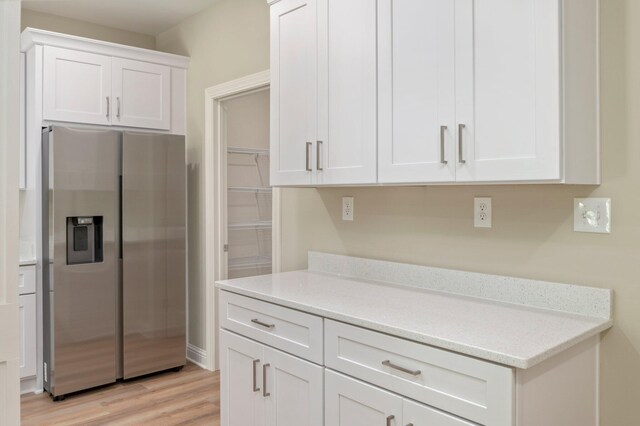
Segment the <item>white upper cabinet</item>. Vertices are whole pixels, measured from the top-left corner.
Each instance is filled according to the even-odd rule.
[[[317,90],[317,104],[291,113],[280,108],[273,111],[272,155],[283,158],[292,155],[308,173],[288,180],[274,174],[273,185],[321,185],[447,183],[537,183],[600,184],[598,0],[376,0],[317,0],[317,9],[306,3],[313,13],[303,15],[300,4],[290,0],[272,0],[272,71],[275,84],[283,84],[286,78],[299,85],[293,91],[272,91],[273,105],[301,103],[307,90]],[[309,65],[317,58],[317,79],[304,79],[300,69],[284,73],[282,34],[295,25],[301,25],[296,42],[287,43],[287,56]],[[317,105],[317,130],[310,132],[291,155],[293,145],[279,129],[308,124],[313,107]],[[300,22],[282,25],[282,14],[285,8]]]
[[[449,0],[380,0],[379,23],[379,140],[378,145],[379,153],[378,170],[380,183],[443,182],[455,182],[455,73],[454,2]]]
[[[463,0],[456,2],[456,80],[457,96],[456,109],[458,129],[459,155],[457,181],[556,181],[562,179],[561,160],[561,60],[560,6],[558,0],[485,0],[481,1]]]
[[[318,0],[318,139],[316,149],[317,184],[364,184],[376,182],[377,130],[377,38],[376,31],[377,1],[369,0]]]
[[[26,103],[27,131],[27,140],[39,143],[41,125],[45,122],[59,122],[158,130],[180,135],[185,133],[186,87],[186,69],[188,65],[188,58],[181,56],[35,29],[27,28],[21,35],[21,49],[27,57],[26,72],[27,99]]]
[[[270,137],[271,151],[271,184],[276,185],[310,185],[316,182],[312,166],[315,156],[313,149],[317,136],[317,33],[317,9],[316,0],[283,0],[271,7],[271,133]]]
[[[107,125],[111,123],[111,57],[101,55],[49,46],[45,46],[44,51],[43,108],[43,116],[45,120]]]
[[[112,63],[113,82],[112,93],[115,102],[113,124],[132,127],[161,129],[168,130],[171,126],[171,69],[167,66],[117,58],[113,58]]]
[[[377,2],[368,0],[281,0],[271,7],[271,183],[276,186],[289,185],[361,184],[377,183],[377,61],[376,24]]]

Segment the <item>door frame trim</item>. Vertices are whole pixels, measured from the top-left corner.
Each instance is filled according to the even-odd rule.
[[[263,71],[205,89],[205,135],[203,153],[205,214],[204,253],[205,313],[205,366],[211,371],[219,370],[218,348],[217,293],[214,282],[222,278],[225,270],[225,255],[223,250],[226,215],[224,202],[226,182],[224,162],[226,158],[223,145],[220,123],[221,115],[220,102],[226,98],[269,87],[270,83],[270,70]],[[275,274],[281,270],[281,198],[280,189],[273,187],[272,244],[272,269]]]

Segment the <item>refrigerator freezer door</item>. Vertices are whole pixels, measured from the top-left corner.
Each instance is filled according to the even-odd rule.
[[[123,276],[122,292],[123,298],[123,374],[125,379],[184,365],[186,360],[186,304],[186,174],[184,136],[123,133],[122,172],[123,184],[122,206]]]
[[[43,134],[43,187],[50,190],[43,190],[43,264],[50,268],[43,268],[44,335],[45,387],[54,397],[113,382],[116,378],[116,364],[117,256],[116,250],[118,202],[118,166],[120,133],[111,131],[93,131],[54,127]],[[68,246],[76,244],[76,253],[89,252],[89,246],[84,248],[83,235],[76,235],[78,241],[73,241],[74,233],[68,233],[68,222],[77,223],[79,217],[83,221],[81,225],[92,231],[99,221],[101,237],[100,248],[90,253],[92,257],[79,261],[68,253]],[[86,218],[95,218],[90,227]],[[93,237],[86,243],[96,244]]]

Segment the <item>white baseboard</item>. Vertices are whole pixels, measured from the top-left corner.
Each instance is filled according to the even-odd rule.
[[[20,385],[21,389],[21,395],[29,393],[42,393],[42,389],[37,387],[37,376],[32,376],[34,377],[29,377],[21,379]]]
[[[195,364],[204,369],[208,369],[207,366],[207,355],[206,351],[192,344],[187,344],[187,360]]]

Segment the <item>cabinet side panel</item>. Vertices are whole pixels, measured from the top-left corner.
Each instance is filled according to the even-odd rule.
[[[518,370],[516,377],[516,390],[517,426],[553,425],[576,426],[595,426],[599,424],[598,417],[598,367],[599,335],[585,341],[538,365],[526,370]]]
[[[586,184],[599,185],[601,181],[600,146],[599,79],[599,0],[565,0],[563,12],[563,45],[564,63],[563,88],[564,140],[565,184]]]

